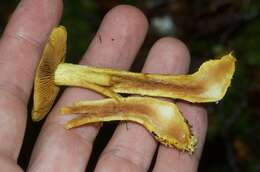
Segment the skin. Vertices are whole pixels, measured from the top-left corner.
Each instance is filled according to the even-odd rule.
[[[17,158],[19,154],[25,130],[27,114],[27,104],[32,88],[35,69],[44,45],[52,28],[59,23],[62,11],[62,0],[22,0],[12,16],[0,41],[0,106],[1,110],[0,115],[0,165],[2,171],[23,171],[17,164]],[[191,125],[194,134],[198,139],[198,146],[196,152],[192,155],[159,145],[147,131],[139,125],[128,122],[128,131],[124,125],[119,125],[100,157],[95,172],[124,171],[139,172],[146,171],[149,167],[157,146],[159,146],[157,157],[153,171],[172,171],[185,172],[196,171],[202,150],[207,127],[207,118],[206,111],[200,106],[183,102],[176,102],[180,109]],[[27,171],[84,171],[90,156],[94,140],[100,127],[99,125],[86,126],[68,131],[64,129],[64,124],[72,117],[60,115],[59,109],[76,101],[87,99],[102,99],[100,95],[85,89],[75,88],[67,88],[49,115],[41,131],[33,151]],[[131,6],[121,5],[110,10],[103,20],[97,32],[82,59],[81,64],[104,67],[110,67],[118,69],[128,69],[132,63],[138,51],[144,40],[148,27],[147,19],[139,10]],[[190,61],[189,51],[183,43],[174,38],[166,37],[158,40],[152,47],[143,68],[143,72],[156,73],[187,73]],[[102,45],[99,40],[102,36]],[[112,37],[114,41],[110,42]]]

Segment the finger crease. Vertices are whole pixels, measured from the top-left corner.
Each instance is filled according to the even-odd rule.
[[[138,169],[142,171],[145,171],[146,167],[145,163],[147,159],[142,153],[124,146],[120,145],[119,145],[115,148],[113,148],[106,151],[104,151],[102,156],[105,157],[107,156],[109,159],[111,156],[112,160],[114,156],[115,157],[120,159],[125,162],[126,162],[132,165]]]
[[[24,42],[24,43],[29,45],[37,49],[42,48],[40,47],[44,44],[42,42],[38,41],[37,40],[25,35],[26,34],[21,33],[17,33],[17,32],[13,34],[7,33],[4,35],[8,38],[11,38],[16,40]]]
[[[3,82],[5,83],[0,83],[0,89],[1,95],[6,93],[7,97],[9,96],[13,97],[17,100],[19,101],[26,106],[27,102],[28,95],[24,89],[20,86],[14,83],[13,83]]]
[[[73,132],[73,129],[72,131],[68,130],[65,131],[67,131],[72,135],[76,137],[80,140],[88,147],[91,149],[92,149],[94,140],[90,138],[86,137],[84,137],[76,132]],[[59,123],[55,122],[50,122],[48,125],[48,127],[55,126],[60,126],[58,127],[64,128],[64,124]]]

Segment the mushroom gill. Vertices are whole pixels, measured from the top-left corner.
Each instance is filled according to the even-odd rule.
[[[38,65],[35,76],[34,84],[33,107],[32,114],[32,118],[34,121],[38,121],[42,119],[49,111],[52,106],[59,91],[59,87],[54,83],[54,73],[57,67],[61,63],[65,60],[66,49],[67,33],[65,27],[59,26],[54,29],[51,33],[48,41],[43,51],[42,56]]]

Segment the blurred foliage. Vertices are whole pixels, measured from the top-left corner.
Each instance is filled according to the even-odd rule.
[[[163,36],[172,36],[180,38],[190,49],[192,57],[191,71],[194,71],[201,63],[209,58],[220,56],[228,52],[233,51],[237,58],[237,69],[232,84],[227,94],[223,100],[216,105],[208,105],[209,119],[209,125],[207,138],[200,165],[199,171],[215,172],[222,171],[245,172],[243,171],[255,172],[260,171],[260,151],[257,146],[260,145],[260,126],[258,122],[260,119],[260,49],[260,1],[256,0],[217,0],[213,1],[201,0],[147,0],[143,1],[131,0],[80,0],[74,1],[68,0],[64,0],[64,13],[61,23],[68,28],[68,61],[75,63],[79,61],[85,50],[95,33],[102,18],[108,10],[119,4],[124,3],[134,5],[141,9],[147,16],[151,26],[146,41],[138,55],[138,58],[132,66],[132,70],[136,71],[140,70],[149,49],[154,42],[159,38]],[[26,133],[26,137],[19,162],[24,168],[28,162],[29,156],[31,152],[31,148],[40,129],[39,124],[34,124],[28,119],[28,128],[31,130]],[[0,1],[0,32],[3,31],[8,19],[18,2],[18,0]],[[93,152],[94,158],[92,158],[89,165],[89,169],[93,169],[97,156],[102,150],[110,136],[106,133],[97,138]],[[113,132],[114,126],[107,125],[107,128]]]
[[[81,56],[83,55],[86,48],[90,41],[98,27],[101,17],[97,10],[97,5],[94,0],[78,0],[76,4],[74,1],[68,0],[64,0],[64,11],[61,23],[62,25],[66,26],[68,33],[68,51],[67,55],[69,61],[74,63],[80,60]]]

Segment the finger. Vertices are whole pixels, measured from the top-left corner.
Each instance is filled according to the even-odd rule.
[[[149,132],[144,128],[140,125],[133,123],[127,123],[127,127],[122,123],[116,130],[112,138],[105,149],[101,156],[97,166],[96,171],[134,171],[136,172],[147,171],[149,167],[155,151],[157,143]],[[183,73],[187,71],[187,65],[185,65],[189,63],[189,54],[186,47],[179,41],[175,39],[171,38],[162,38],[156,42],[149,52],[146,62],[143,69],[143,72],[148,73]]]
[[[68,116],[59,116],[59,109],[63,106],[70,105],[77,100],[92,99],[96,99],[101,98],[101,96],[85,89],[73,88],[68,88],[64,93],[50,114],[42,130],[33,153],[29,167],[29,171],[56,171],[84,171],[91,152],[93,141],[98,131],[99,126],[90,125],[68,131],[64,129],[64,123],[68,120]],[[135,8],[130,6],[123,5],[114,8],[105,16],[97,33],[86,53],[81,63],[96,66],[101,66],[125,69],[129,68],[133,60],[145,37],[148,25],[146,19],[140,11]]]
[[[2,159],[5,157],[16,161],[22,142],[26,125],[27,105],[33,83],[34,71],[44,45],[52,28],[58,23],[62,9],[62,0],[44,0],[40,1],[34,0],[22,0],[16,9],[10,20],[0,41],[0,106],[1,110],[0,115],[0,152]]]

